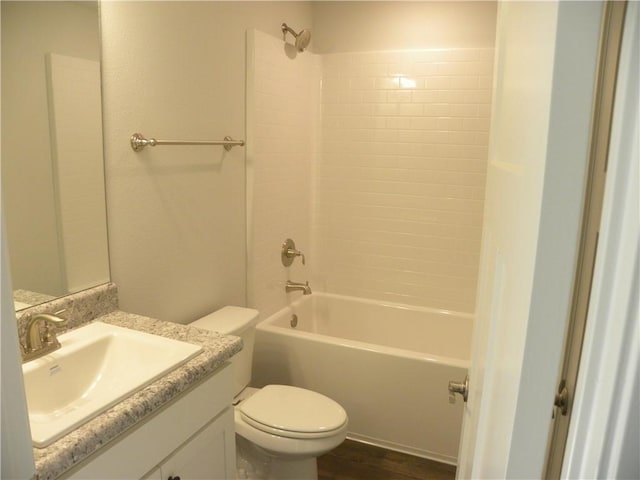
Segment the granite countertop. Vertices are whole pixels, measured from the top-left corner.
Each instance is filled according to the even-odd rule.
[[[203,346],[202,352],[191,360],[116,405],[45,448],[34,448],[34,456],[38,480],[55,479],[91,455],[134,425],[181,394],[185,390],[207,377],[242,348],[242,341],[238,337],[222,335],[193,327],[149,318],[117,310],[98,317],[93,320],[142,331]]]

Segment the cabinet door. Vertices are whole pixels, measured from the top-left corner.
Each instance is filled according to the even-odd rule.
[[[173,454],[161,465],[162,479],[167,480],[172,477],[178,477],[182,480],[229,480],[235,478],[235,440],[233,408],[228,408],[215,419],[197,433]]]
[[[66,480],[126,480],[137,479],[149,474],[151,469],[161,464],[212,421],[219,419],[227,410],[231,410],[231,424],[230,431],[233,432],[233,411],[230,407],[232,395],[232,369],[227,365],[217,371],[187,392],[179,396],[159,412],[152,415],[111,443],[80,463],[72,470],[61,477]]]

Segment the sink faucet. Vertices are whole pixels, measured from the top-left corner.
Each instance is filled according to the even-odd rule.
[[[286,287],[285,285],[285,290],[286,292],[297,291],[302,291],[304,296],[305,295],[309,295],[312,293],[308,280],[305,284],[301,283],[294,282],[287,280]]]
[[[57,316],[66,310],[63,310],[50,314],[43,313],[34,315],[27,323],[25,341],[23,347],[24,351],[23,358],[24,362],[43,356],[56,350],[61,347],[55,333],[51,328],[51,324],[56,325],[65,325],[68,321]]]

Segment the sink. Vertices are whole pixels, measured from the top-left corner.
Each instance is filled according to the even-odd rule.
[[[200,353],[203,347],[184,342],[99,322],[95,322],[58,336],[62,347],[56,351],[22,365],[33,444],[37,447],[45,447],[106,410],[126,397],[141,389]]]

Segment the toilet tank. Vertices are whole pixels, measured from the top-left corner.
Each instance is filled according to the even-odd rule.
[[[233,356],[230,361],[233,369],[234,383],[234,396],[240,393],[251,382],[251,375],[253,351],[255,335],[255,327],[259,313],[257,310],[248,308],[233,306],[227,306],[194,321],[189,325],[196,327],[226,335],[234,335],[242,338],[243,342],[243,346],[242,350]]]

